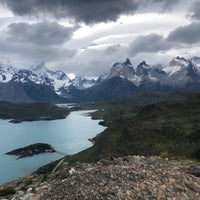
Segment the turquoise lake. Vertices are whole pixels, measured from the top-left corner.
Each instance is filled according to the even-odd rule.
[[[30,174],[38,168],[43,165],[56,160],[62,157],[62,155],[57,153],[47,153],[34,156],[17,160],[15,156],[5,155],[5,153],[9,151],[14,149],[23,147],[38,142],[51,144],[57,151],[62,152],[66,154],[73,154],[92,146],[92,143],[87,140],[90,138],[92,138],[103,131],[105,127],[98,125],[99,120],[92,120],[88,113],[93,112],[90,110],[85,111],[78,111],[72,112],[68,115],[66,119],[58,120],[42,121],[28,122],[24,122],[17,124],[9,123],[9,120],[0,120],[0,185],[4,183],[8,182],[20,177]]]

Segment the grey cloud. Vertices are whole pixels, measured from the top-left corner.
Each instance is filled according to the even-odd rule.
[[[29,65],[35,62],[46,62],[46,63],[55,61],[59,62],[62,60],[64,61],[68,57],[72,58],[76,53],[76,51],[72,49],[67,49],[66,45],[62,45],[65,41],[69,39],[72,33],[71,34],[73,27],[69,30],[55,23],[53,23],[54,30],[50,27],[51,23],[45,23],[34,24],[32,25],[24,23],[15,24],[11,24],[5,31],[0,31],[0,53],[1,57],[5,58],[12,61],[14,63],[19,63],[23,66],[27,64]]]
[[[157,52],[170,49],[172,46],[172,44],[171,43],[166,41],[164,37],[162,35],[154,34],[150,34],[145,36],[140,36],[135,39],[130,45],[129,52],[130,55],[135,55],[142,52]]]
[[[1,56],[11,60],[15,63],[19,63],[23,65],[25,64],[29,64],[36,62],[48,62],[64,60],[65,58],[70,57],[70,58],[74,56],[76,52],[63,47],[63,48],[55,46],[53,46],[46,48],[45,46],[41,46],[23,43],[15,42],[8,42],[1,39],[0,40],[0,46],[1,46],[0,50]]]
[[[157,4],[156,5],[156,10],[158,6],[162,10],[167,9],[172,6],[180,0],[175,0],[171,1],[167,0],[139,0],[141,1],[135,0],[41,0],[22,0],[18,1],[14,0],[2,0],[2,2],[8,6],[15,14],[20,16],[27,15],[32,16],[39,15],[45,16],[48,14],[57,18],[63,18],[67,17],[71,19],[74,19],[79,22],[80,21],[84,22],[88,24],[93,23],[111,21],[115,21],[120,15],[125,14],[131,14],[139,10],[140,8],[149,7],[152,9],[155,9],[155,7],[151,5]]]
[[[182,43],[187,44],[194,44],[200,42],[200,22],[194,22],[188,25],[179,27],[172,31],[169,35],[167,40],[170,41]]]
[[[161,4],[161,8],[164,10],[168,10],[172,8],[174,8],[172,7],[180,1],[178,0],[172,0],[174,1],[166,0],[153,0],[153,3],[157,3]]]
[[[66,41],[70,39],[73,33],[77,28],[78,27],[65,27],[55,22],[42,22],[34,24],[22,23],[13,23],[8,26],[7,33],[7,39],[10,41],[15,41],[27,43],[33,43],[39,45],[49,45],[47,46],[56,45],[60,45],[64,43]]]
[[[118,61],[123,60],[127,57],[127,49],[120,45],[114,45],[107,48],[102,48],[104,49],[99,48],[95,49],[86,49],[74,55],[73,59],[68,59],[67,62],[67,68],[68,72],[72,72],[78,75],[83,76],[97,76],[101,74],[109,71],[114,62]],[[66,71],[66,70],[67,69],[63,68],[62,69]]]
[[[200,2],[196,2],[192,8],[191,10],[192,14],[190,14],[190,17],[194,19],[200,20]]]
[[[105,52],[105,53],[109,55],[114,54],[115,54],[121,50],[122,48],[123,47],[119,44],[118,44],[111,46],[106,49]]]

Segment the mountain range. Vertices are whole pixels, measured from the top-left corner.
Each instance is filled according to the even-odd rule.
[[[31,67],[28,69],[19,69],[10,65],[0,64],[0,100],[19,102],[69,102],[92,101],[97,101],[132,95],[139,92],[167,92],[171,90],[184,89],[182,90],[198,91],[200,88],[200,57],[195,57],[188,59],[181,57],[176,57],[170,61],[170,63],[166,66],[159,65],[151,66],[144,61],[143,61],[136,66],[133,66],[131,62],[128,58],[123,62],[115,62],[111,68],[109,73],[100,76],[96,79],[92,79],[81,77],[76,77],[72,80],[62,71],[53,71],[46,68],[44,64],[41,64],[35,67]]]

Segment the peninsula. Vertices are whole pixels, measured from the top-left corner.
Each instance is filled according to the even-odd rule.
[[[3,101],[0,101],[0,119],[10,119],[10,122],[15,123],[19,123],[25,121],[32,121],[45,120],[64,119],[69,113],[69,109],[65,107],[60,107],[54,104],[50,103],[15,103]]]

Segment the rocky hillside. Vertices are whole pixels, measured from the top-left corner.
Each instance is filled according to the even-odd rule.
[[[4,197],[0,197],[0,199],[15,200],[61,200],[66,199],[70,200],[89,199],[110,199],[114,200],[141,199],[164,199],[199,200],[200,192],[200,178],[194,176],[191,173],[200,175],[200,169],[194,161],[179,161],[164,159],[157,157],[128,156],[111,160],[100,160],[99,162],[89,164],[83,163],[70,167],[66,161],[62,159],[58,166],[48,175],[34,175],[17,180],[1,187],[0,188],[0,195],[8,193]]]

